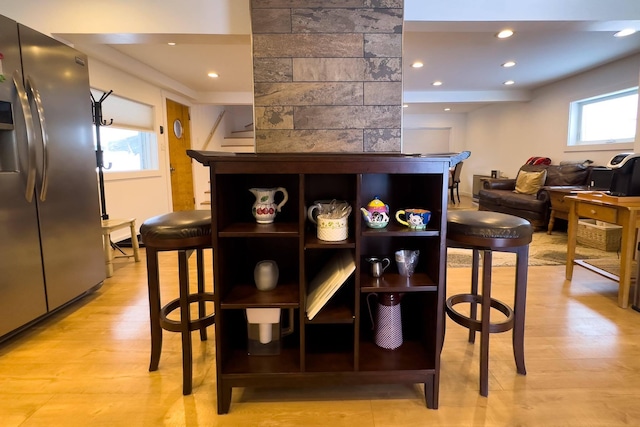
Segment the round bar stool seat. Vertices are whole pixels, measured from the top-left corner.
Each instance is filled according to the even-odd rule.
[[[182,211],[174,212],[153,217],[145,220],[140,229],[141,235],[144,239],[145,246],[151,246],[155,248],[173,250],[176,248],[205,246],[203,247],[211,247],[211,215],[209,210],[197,210],[193,211]]]
[[[192,364],[191,331],[200,330],[200,337],[203,341],[207,339],[206,328],[215,323],[215,315],[206,313],[205,302],[214,302],[214,292],[205,292],[203,249],[212,248],[211,223],[211,213],[207,210],[173,212],[148,219],[140,226],[141,238],[146,247],[151,329],[151,358],[149,370],[154,371],[158,369],[162,345],[162,330],[182,333],[183,385],[183,395],[189,395],[192,390]],[[161,307],[158,255],[159,251],[177,251],[179,271],[179,297]],[[189,293],[189,270],[188,259],[195,250],[197,254],[197,293]],[[189,307],[194,303],[198,303],[198,318],[192,320]],[[179,320],[169,319],[169,315],[177,309],[181,310]]]
[[[529,245],[532,239],[533,229],[529,221],[512,215],[486,211],[451,211],[447,217],[447,247],[473,249],[472,268],[471,293],[454,295],[446,299],[445,312],[455,322],[469,329],[469,343],[475,342],[475,332],[480,332],[481,338],[480,363],[480,395],[488,396],[488,374],[489,334],[512,330],[512,343],[517,372],[522,375],[526,374],[524,359],[524,328]],[[491,267],[493,251],[516,253],[516,270],[514,307],[512,308],[505,303],[491,297]],[[483,256],[483,266],[482,293],[478,294],[478,281],[480,252]],[[470,315],[466,316],[455,309],[456,304],[470,303]],[[491,307],[504,314],[504,320],[491,322],[490,317]],[[481,308],[481,317],[477,319],[478,304]]]

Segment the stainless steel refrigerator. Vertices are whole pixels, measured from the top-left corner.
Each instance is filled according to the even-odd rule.
[[[0,215],[0,338],[51,312],[102,283],[105,277],[95,159],[87,61],[86,56],[59,42],[5,17],[0,16]]]

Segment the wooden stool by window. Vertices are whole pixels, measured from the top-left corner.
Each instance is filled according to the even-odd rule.
[[[113,276],[113,258],[128,258],[133,257],[136,263],[140,261],[139,254],[139,247],[135,225],[135,218],[128,219],[114,219],[102,220],[102,230],[106,269],[106,276],[109,277]],[[114,231],[125,227],[129,227],[131,232],[131,239],[133,251],[133,255],[122,255],[114,256],[113,249],[114,249],[113,244],[111,241],[110,234]]]

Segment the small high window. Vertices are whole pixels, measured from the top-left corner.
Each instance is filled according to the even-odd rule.
[[[109,126],[101,126],[100,131],[101,146],[103,153],[104,168],[105,173],[116,172],[134,172],[158,169],[158,149],[157,138],[154,128],[154,111],[152,106],[134,101],[112,94],[103,102],[103,118],[108,121],[113,118],[113,123]],[[102,93],[92,88],[94,98],[99,99]]]
[[[105,172],[118,172],[152,170],[158,169],[156,135],[152,132],[147,132],[131,129],[119,128],[114,125],[106,127],[101,127],[101,146],[103,150],[103,159],[105,167]]]
[[[638,87],[628,89],[572,102],[570,108],[570,124],[568,145],[573,146],[628,143],[635,142],[638,108]]]

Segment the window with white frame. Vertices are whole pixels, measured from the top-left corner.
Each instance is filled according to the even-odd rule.
[[[568,145],[573,146],[628,143],[635,142],[638,108],[638,86],[620,91],[572,102],[570,106],[570,124]]]
[[[154,115],[152,106],[134,101],[112,94],[102,103],[103,118],[108,122],[113,118],[113,123],[109,126],[100,126],[100,137],[105,173],[116,172],[132,172],[158,169],[158,149],[157,138],[154,128]],[[99,99],[103,92],[91,89],[95,99]]]

